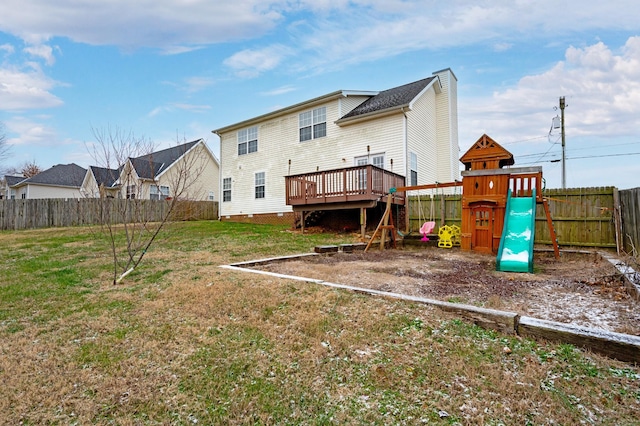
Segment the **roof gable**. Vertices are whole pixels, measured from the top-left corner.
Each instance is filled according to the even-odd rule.
[[[499,168],[506,166],[510,166],[514,164],[513,155],[487,135],[483,134],[469,149],[459,160],[465,165],[466,170],[490,169]]]
[[[21,181],[16,185],[21,186],[28,184],[35,184],[61,186],[74,187],[80,187],[84,179],[87,170],[74,163],[66,164],[67,165],[59,164],[54,166],[27,179]]]
[[[5,175],[4,177],[6,184],[10,187],[15,185],[26,179],[24,176]]]
[[[143,179],[155,179],[189,151],[203,139],[199,139],[184,144],[158,151],[142,156],[135,158],[130,158],[130,161],[138,176]]]
[[[99,167],[95,166],[90,166],[89,168],[98,186],[111,187],[115,184],[118,178],[119,178],[120,170],[116,169],[112,169]]]

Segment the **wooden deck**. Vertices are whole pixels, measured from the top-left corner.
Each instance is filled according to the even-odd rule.
[[[292,205],[295,211],[307,211],[311,210],[366,207],[374,207],[378,201],[386,202],[390,189],[405,186],[405,177],[372,165],[364,165],[338,169],[286,176],[286,199],[287,205]],[[405,205],[405,193],[396,193],[393,197],[392,203]]]

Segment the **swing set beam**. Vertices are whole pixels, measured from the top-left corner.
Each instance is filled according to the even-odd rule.
[[[390,193],[399,192],[413,191],[415,190],[434,189],[450,187],[455,187],[462,186],[462,181],[457,181],[441,183],[437,182],[434,184],[430,184],[411,186],[407,186],[401,187],[391,188]]]

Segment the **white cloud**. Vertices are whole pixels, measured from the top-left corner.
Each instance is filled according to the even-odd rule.
[[[33,68],[25,71],[12,66],[6,67],[0,67],[0,105],[3,110],[20,110],[42,108],[47,108],[59,106],[63,103],[60,99],[51,93],[52,89],[61,84],[44,75],[35,64],[31,64]]]
[[[640,37],[630,37],[621,50],[622,54],[616,54],[601,42],[581,48],[569,47],[566,51],[566,60],[557,63],[549,69],[539,74],[522,77],[515,86],[496,92],[489,98],[470,98],[460,102],[460,141],[464,149],[476,140],[483,133],[487,133],[498,141],[523,139],[543,135],[548,131],[552,117],[560,113],[552,108],[558,105],[559,96],[565,96],[567,105],[565,112],[567,130],[574,137],[600,137],[605,138],[635,136],[640,125]]]
[[[65,37],[77,42],[98,45],[116,45],[124,47],[153,47],[175,51],[197,46],[255,37],[263,34],[273,28],[282,18],[280,13],[276,11],[279,2],[264,3],[258,0],[242,0],[230,2],[215,2],[204,0],[177,1],[173,0],[143,0],[139,1],[115,0],[107,2],[79,2],[72,0],[59,0],[54,3],[46,0],[4,0],[0,5],[0,30],[13,34],[32,44],[38,44],[56,36]]]
[[[0,46],[0,51],[4,51],[6,55],[10,55],[10,54],[14,53],[15,49],[13,45],[6,43],[1,45]]]
[[[14,145],[44,146],[57,144],[55,130],[49,126],[45,124],[47,117],[42,117],[37,121],[31,118],[20,116],[15,116],[5,122],[7,133],[12,136],[7,139],[9,144]]]
[[[261,92],[261,95],[268,96],[276,96],[292,92],[297,90],[294,86],[290,85],[286,85],[267,91]]]
[[[27,53],[33,56],[43,59],[47,65],[53,65],[55,62],[55,58],[53,54],[53,48],[48,45],[42,44],[40,45],[28,46],[23,50]]]
[[[246,78],[254,77],[266,71],[268,71],[278,66],[285,57],[290,54],[290,49],[282,45],[274,45],[261,49],[249,49],[238,52],[224,60],[224,64],[234,70],[237,75]]]
[[[191,112],[196,113],[202,113],[210,110],[212,106],[208,105],[197,104],[179,103],[172,103],[165,105],[159,106],[155,108],[146,115],[149,117],[154,117],[161,114],[165,113],[169,113],[178,110],[182,110]]]

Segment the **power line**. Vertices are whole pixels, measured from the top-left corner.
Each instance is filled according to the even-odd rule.
[[[640,155],[640,152],[635,152],[633,153],[625,153],[613,154],[595,155],[591,156],[569,157],[565,159],[567,160],[588,159],[593,158],[614,157],[625,156],[629,156]],[[561,161],[561,159],[557,158],[556,159],[546,160],[541,160],[530,162],[525,163],[521,163],[521,165],[525,165],[542,163],[547,162],[552,163]]]
[[[605,145],[586,147],[580,148],[579,151],[580,151],[609,148],[613,147],[633,145],[640,145],[640,142],[633,142],[629,143],[625,143],[617,144]],[[548,150],[544,153],[537,153],[518,155],[514,156],[518,158],[533,157],[541,155],[545,155],[550,151]],[[568,152],[572,152],[574,150],[568,150]]]

